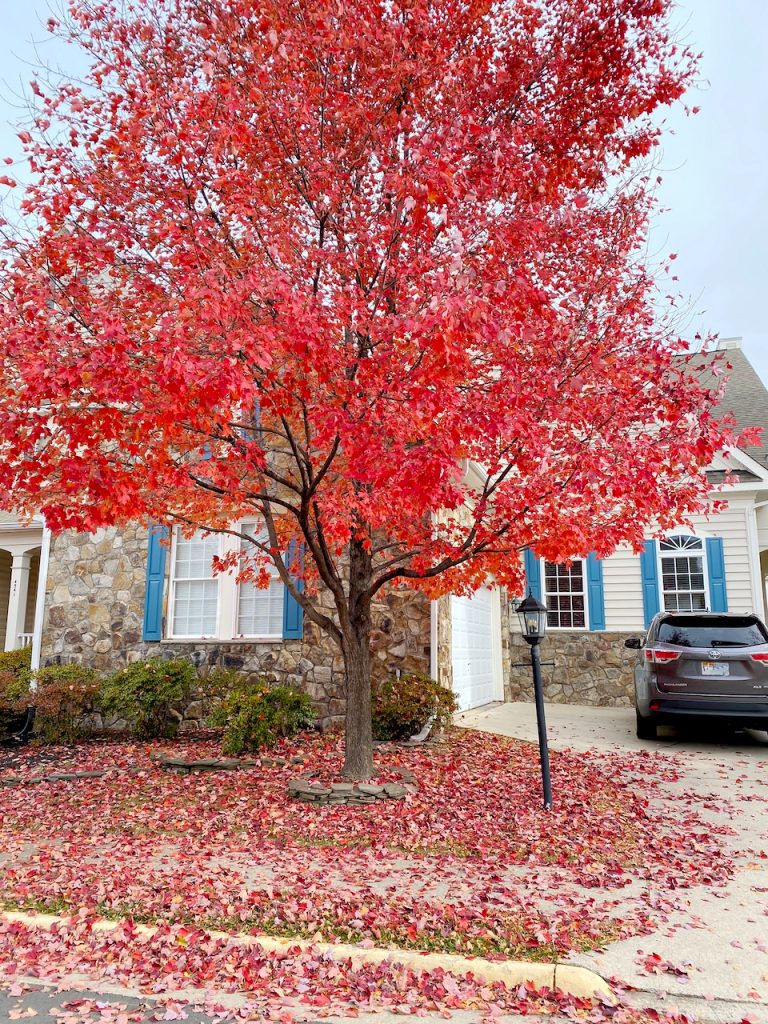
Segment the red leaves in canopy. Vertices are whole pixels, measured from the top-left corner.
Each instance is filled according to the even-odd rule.
[[[43,510],[52,527],[93,527],[140,516],[181,518],[216,528],[256,509],[276,516],[280,542],[303,532],[311,550],[306,569],[342,550],[352,533],[373,539],[374,580],[411,580],[459,565],[429,585],[434,590],[472,588],[492,570],[500,582],[519,583],[518,549],[533,541],[544,556],[607,553],[623,540],[638,544],[650,520],[667,527],[703,504],[707,490],[701,471],[727,438],[706,411],[712,400],[672,355],[652,309],[652,280],[639,255],[650,205],[645,180],[630,174],[658,140],[650,114],[679,97],[692,74],[692,57],[669,41],[664,0],[524,0],[493,6],[487,0],[286,4],[233,0],[85,4],[72,0],[73,31],[94,54],[90,81],[43,96],[36,131],[24,138],[35,179],[24,196],[25,235],[7,244],[0,312],[0,406],[4,427],[0,490],[7,505]],[[483,494],[466,484],[460,469],[473,461],[491,473]],[[48,142],[49,123],[67,129],[62,141]]]

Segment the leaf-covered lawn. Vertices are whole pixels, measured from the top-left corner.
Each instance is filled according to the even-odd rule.
[[[299,771],[329,780],[342,763],[338,740],[313,737],[282,748],[279,756],[304,755],[305,764],[178,776],[156,767],[147,744],[95,744],[61,752],[60,770],[113,766],[106,778],[0,789],[0,856],[6,858],[0,894],[8,907],[97,908],[103,913],[294,935],[360,940],[424,949],[545,958],[644,929],[642,915],[612,917],[613,892],[639,879],[662,889],[726,879],[730,866],[718,833],[685,804],[673,821],[648,806],[656,772],[664,770],[654,756],[553,755],[554,812],[542,811],[537,753],[529,744],[480,734],[456,733],[439,746],[389,749],[378,754],[384,778],[405,767],[415,773],[419,787],[403,801],[359,807],[309,805],[288,800],[285,782]],[[215,741],[165,745],[190,757],[215,754]],[[5,774],[38,774],[32,763]]]
[[[230,772],[176,775],[158,768],[149,745],[105,742],[62,751],[54,770],[111,769],[106,777],[0,789],[0,895],[6,909],[35,909],[167,923],[155,948],[145,943],[141,963],[156,956],[155,975],[175,971],[169,949],[186,963],[191,956],[201,929],[215,928],[505,957],[547,959],[648,930],[668,891],[699,883],[718,885],[729,878],[731,866],[721,831],[701,821],[694,804],[682,801],[669,819],[653,802],[654,791],[675,769],[652,754],[613,755],[553,753],[554,811],[542,811],[537,749],[527,743],[475,733],[454,732],[442,744],[413,748],[383,748],[377,755],[383,778],[394,778],[401,768],[414,772],[419,786],[403,800],[356,807],[297,803],[288,798],[286,782],[300,771],[326,781],[337,775],[343,758],[338,739],[310,736],[275,752],[285,759],[300,755],[305,762]],[[0,928],[0,972],[30,948],[32,959],[68,960],[68,937],[42,949],[33,930]],[[348,973],[303,953],[291,968],[297,978],[323,975],[309,987],[321,994],[350,985]],[[124,938],[81,941],[84,962],[121,962],[129,973],[140,969],[124,951],[131,943]],[[355,984],[396,992],[403,979],[372,970],[355,973]],[[219,753],[215,740],[163,744],[163,749],[200,758]],[[53,770],[49,762],[41,770],[31,749],[0,775],[32,776]],[[476,996],[453,992],[450,979],[439,1005],[471,1005]],[[239,963],[231,969],[239,985],[254,985],[253,967]],[[193,966],[178,968],[203,985],[211,981]],[[642,894],[649,885],[657,892],[653,911]],[[281,969],[271,959],[262,979]],[[424,994],[422,983],[406,989]]]

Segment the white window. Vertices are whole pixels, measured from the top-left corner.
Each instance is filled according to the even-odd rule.
[[[675,535],[660,541],[660,554],[662,590],[664,610],[685,612],[706,610],[708,606],[706,583],[705,551],[702,539],[691,535]]]
[[[174,637],[207,637],[217,635],[217,620],[219,583],[212,573],[212,557],[219,553],[219,537],[215,535],[204,536],[201,532],[190,538],[184,538],[179,531],[176,535],[171,584],[172,622],[171,632]]]
[[[252,582],[243,582],[238,586],[237,617],[237,634],[244,637],[281,637],[283,628],[284,586],[274,566],[269,566],[269,572],[272,580],[267,588],[256,587]],[[254,524],[243,524],[246,532],[252,533]],[[241,540],[241,551],[248,551],[248,542]],[[258,539],[265,539],[263,535]]]
[[[547,620],[549,628],[576,629],[587,629],[587,603],[585,581],[585,567],[583,559],[576,559],[568,565],[559,563],[544,562],[544,601],[548,613]]]
[[[177,530],[174,534],[171,557],[168,624],[168,636],[172,639],[230,639],[240,638],[274,640],[282,639],[285,590],[274,566],[268,569],[272,580],[267,588],[259,588],[250,582],[236,583],[236,571],[213,575],[212,562],[214,555],[222,556],[229,551],[247,549],[247,542],[234,537],[199,532],[187,539]],[[254,524],[243,524],[244,531],[253,534]]]

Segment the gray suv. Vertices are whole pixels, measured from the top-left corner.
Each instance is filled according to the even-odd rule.
[[[624,646],[639,651],[634,671],[637,736],[642,739],[656,739],[658,724],[694,720],[726,720],[731,726],[768,729],[768,629],[758,617],[750,614],[661,612],[654,617],[644,638],[627,638]]]

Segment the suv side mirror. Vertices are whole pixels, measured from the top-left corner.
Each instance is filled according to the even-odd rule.
[[[635,637],[630,637],[625,640],[624,644],[625,648],[637,650],[641,649],[642,645],[642,642],[641,638]]]

